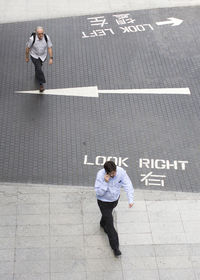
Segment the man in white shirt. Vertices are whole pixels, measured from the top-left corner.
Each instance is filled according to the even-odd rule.
[[[133,186],[129,177],[124,169],[115,165],[114,161],[107,161],[104,165],[104,169],[101,169],[97,174],[95,184],[95,188],[97,200],[102,216],[100,223],[100,225],[108,235],[110,245],[113,250],[115,256],[120,256],[121,254],[119,247],[119,240],[118,235],[114,227],[113,222],[113,218],[112,213],[113,209],[117,206],[120,195],[121,185],[125,189],[128,198],[129,204],[130,209],[133,205],[133,197],[134,191]]]
[[[42,65],[45,60],[46,60],[47,54],[47,49],[50,57],[49,62],[50,66],[53,62],[53,60],[52,43],[50,37],[44,33],[44,31],[43,27],[38,26],[35,33],[33,33],[26,44],[26,62],[29,62],[29,54],[30,52],[31,59],[35,67],[35,74],[36,78],[38,81],[40,86],[39,91],[42,92],[44,91],[44,86],[42,85],[46,82],[44,74],[42,70]]]

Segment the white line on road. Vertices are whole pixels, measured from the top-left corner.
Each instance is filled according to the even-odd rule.
[[[90,97],[99,97],[99,93],[102,94],[158,94],[163,95],[161,94],[166,94],[177,95],[175,94],[182,95],[190,95],[191,93],[189,88],[158,88],[150,89],[144,88],[146,89],[121,89],[115,90],[117,89],[105,90],[98,90],[98,86],[93,86],[89,87],[84,87],[70,88],[52,89],[48,89],[41,93],[37,90],[29,91],[16,91],[16,93],[32,94],[49,95],[58,95],[69,96]]]
[[[83,87],[69,88],[51,89],[46,89],[44,92],[40,93],[39,90],[27,91],[16,91],[16,93],[30,94],[49,95],[53,95],[70,96],[74,96],[91,97],[99,97],[98,94],[98,90],[97,86],[92,86],[90,87]]]
[[[152,89],[130,89],[112,90],[98,90],[99,93],[108,94],[108,93],[125,94],[183,94],[190,95],[190,91],[189,88],[156,88]]]

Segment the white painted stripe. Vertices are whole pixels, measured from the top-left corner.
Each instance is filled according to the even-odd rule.
[[[98,90],[97,86],[92,86],[90,87],[83,87],[69,88],[51,89],[46,89],[44,92],[40,93],[39,90],[27,91],[16,91],[16,93],[31,94],[48,95],[54,95],[71,96],[94,97],[98,97]]]
[[[103,94],[107,94],[111,93],[116,94],[181,94],[190,95],[190,89],[188,88],[155,88],[153,89],[127,89],[115,90],[117,89],[109,90],[99,90],[98,92]]]
[[[39,90],[27,91],[16,91],[16,93],[30,94],[55,95],[71,96],[88,97],[99,97],[98,93],[105,94],[168,94],[175,95],[173,94],[186,95],[190,95],[190,89],[188,88],[168,88],[140,89],[122,89],[102,90],[98,90],[97,86],[93,86],[89,87],[84,87],[70,88],[52,89],[48,89],[46,90],[42,93],[39,92]]]

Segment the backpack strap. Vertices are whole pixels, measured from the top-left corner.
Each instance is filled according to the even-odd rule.
[[[44,37],[47,44],[48,40],[47,35],[44,33]]]
[[[32,38],[33,36],[33,41],[31,47],[34,45],[36,37],[36,32],[33,32],[31,35]],[[44,32],[44,36],[46,43],[48,42],[48,38],[46,34]]]
[[[36,37],[36,32],[33,32],[31,35],[32,38],[33,36],[33,41],[31,47],[34,45]]]

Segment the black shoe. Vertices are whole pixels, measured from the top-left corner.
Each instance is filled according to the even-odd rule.
[[[120,250],[118,249],[114,249],[113,251],[115,256],[117,257],[121,255],[122,254]]]
[[[104,226],[100,223],[100,227],[103,228],[104,232],[107,233],[107,232]]]
[[[44,86],[42,85],[40,85],[39,91],[42,92],[44,91]]]

